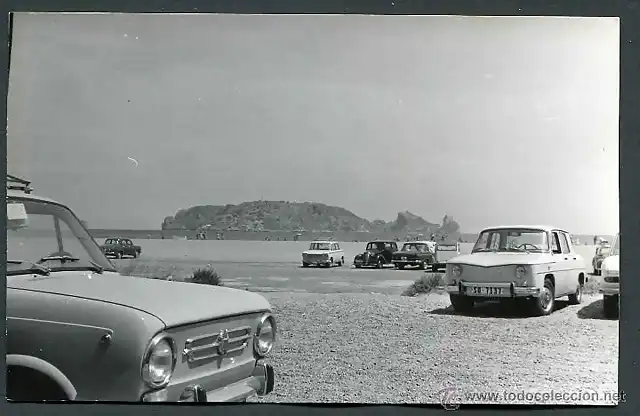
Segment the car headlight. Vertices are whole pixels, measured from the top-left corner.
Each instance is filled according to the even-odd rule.
[[[527,271],[526,267],[521,265],[519,266],[517,266],[515,270],[516,276],[519,279],[521,279],[526,275]]]
[[[255,333],[253,346],[255,354],[261,357],[266,356],[272,349],[275,343],[277,330],[275,318],[269,313],[265,313],[260,319]]]
[[[460,265],[454,265],[452,268],[453,277],[454,276],[461,276],[463,271],[462,266]]]
[[[159,334],[152,339],[148,346],[143,359],[141,369],[141,373],[143,381],[152,388],[158,388],[163,387],[168,384],[175,368],[177,359],[175,343],[167,334]]]

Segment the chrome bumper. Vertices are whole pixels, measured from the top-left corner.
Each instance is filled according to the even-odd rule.
[[[403,260],[399,259],[394,259],[393,258],[392,263],[397,264],[422,264],[424,260],[412,259]]]
[[[275,377],[273,368],[270,364],[258,363],[254,369],[253,374],[249,377],[216,390],[206,391],[200,384],[192,384],[185,388],[178,400],[179,403],[228,402],[242,402],[251,397],[256,396],[265,396],[273,391],[275,382]],[[163,389],[147,393],[142,398],[142,402],[167,402],[167,389]]]
[[[450,294],[462,294],[475,297],[501,298],[520,297],[538,297],[540,294],[540,289],[536,287],[518,286],[513,282],[488,282],[482,283],[461,281],[454,285],[449,285],[445,287],[447,292]],[[502,288],[502,293],[500,294],[468,293],[468,288]]]

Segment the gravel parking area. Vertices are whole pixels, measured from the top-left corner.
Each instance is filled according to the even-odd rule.
[[[278,321],[278,343],[270,359],[277,373],[275,391],[260,402],[373,403],[440,403],[443,397],[443,389],[454,390],[462,401],[488,403],[541,403],[541,401],[505,397],[505,393],[560,393],[574,396],[547,400],[548,404],[615,404],[611,395],[618,391],[618,321],[603,318],[601,296],[585,295],[582,305],[569,306],[566,301],[557,300],[557,310],[547,317],[529,317],[517,314],[514,310],[490,304],[477,307],[473,316],[456,315],[450,308],[448,296],[435,293],[413,297],[400,296],[404,289],[424,272],[407,270],[358,270],[347,267],[328,269],[304,269],[293,263],[210,262],[220,273],[226,286],[261,292],[271,303]],[[141,277],[186,276],[195,268],[207,266],[208,262],[192,260],[137,259],[117,261],[118,265]],[[493,399],[465,396],[473,393],[498,393]],[[598,293],[595,284],[588,293]],[[577,399],[578,392],[588,394]]]
[[[455,388],[461,394],[476,392],[576,392],[599,393],[599,397],[579,401],[580,404],[612,404],[605,394],[617,391],[618,341],[618,322],[602,319],[600,298],[585,297],[583,304],[574,307],[558,300],[559,309],[550,316],[530,318],[510,315],[511,311],[492,304],[481,306],[474,316],[457,316],[449,308],[448,296],[432,295],[410,298],[396,295],[374,294],[338,294],[264,293],[274,308],[279,324],[279,341],[271,359],[277,371],[277,384],[274,392],[260,402],[437,403],[442,400],[442,388]],[[579,403],[574,399],[552,400],[551,403]],[[514,402],[504,399],[498,402]]]

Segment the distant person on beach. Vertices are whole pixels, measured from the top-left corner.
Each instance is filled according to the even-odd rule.
[[[597,245],[598,241],[598,236],[594,236],[593,243],[594,246]]]

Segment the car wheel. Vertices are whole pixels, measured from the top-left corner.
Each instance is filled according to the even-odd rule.
[[[309,267],[309,263],[307,263],[303,262],[302,265],[302,267],[306,268]]]
[[[405,265],[404,267],[404,264],[395,264],[395,267],[399,269],[400,270],[404,269]]]
[[[133,257],[134,259],[138,257],[138,254],[135,250],[133,253]]]
[[[474,302],[473,298],[464,295],[454,294],[450,294],[450,300],[454,310],[459,313],[466,313],[471,311],[474,306]]]
[[[361,265],[355,265],[355,268],[360,269],[361,267]]]
[[[344,264],[344,257],[341,257],[340,266],[343,266]]]
[[[437,272],[438,270],[438,265],[434,263],[435,264],[432,264],[431,268],[432,272]]]
[[[575,305],[582,303],[584,285],[583,283],[579,283],[578,287],[575,293],[568,296],[570,304]]]
[[[383,260],[379,258],[377,261],[376,266],[376,268],[381,269],[383,266]]]
[[[426,262],[422,262],[421,264],[420,262],[419,269],[421,270],[425,270],[427,268],[427,264]]]
[[[537,316],[543,316],[548,315],[554,310],[555,304],[555,289],[551,279],[547,277],[544,282],[544,285],[540,294],[538,298],[533,298],[533,314]]]
[[[122,254],[121,252],[117,252],[115,255],[116,259],[120,259],[122,258]]]
[[[603,298],[603,309],[605,317],[610,319],[619,318],[619,295],[605,295]]]

